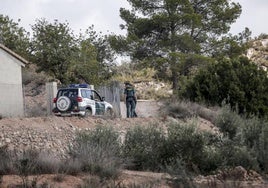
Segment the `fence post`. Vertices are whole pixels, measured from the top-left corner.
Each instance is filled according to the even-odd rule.
[[[47,103],[47,115],[52,115],[53,103],[53,98],[56,97],[57,91],[57,83],[55,82],[49,82],[47,83],[46,84]]]

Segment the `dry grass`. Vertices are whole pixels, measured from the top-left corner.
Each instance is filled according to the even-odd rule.
[[[165,101],[165,102],[162,109],[161,110],[161,114],[164,115],[170,116],[179,119],[186,119],[199,116],[200,117],[209,121],[213,123],[215,122],[219,112],[219,109],[215,107],[211,108],[211,109],[203,105],[200,105],[200,104],[188,101],[173,99],[172,99]]]

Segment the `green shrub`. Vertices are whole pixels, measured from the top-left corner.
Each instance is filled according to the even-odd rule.
[[[249,170],[249,169],[258,170],[258,162],[257,162],[255,154],[245,146],[235,146],[233,149],[233,150],[232,154],[228,160],[228,164],[231,166],[235,167],[237,166],[241,166]],[[221,154],[224,155],[224,153]]]
[[[173,100],[166,101],[161,109],[161,113],[165,115],[167,115],[175,118],[182,119],[190,118],[196,115],[195,111],[193,110],[192,110],[191,106],[192,106],[191,102],[183,101],[178,101],[175,99],[171,99]]]
[[[208,173],[215,170],[220,167],[223,163],[220,146],[221,140],[220,136],[211,133],[198,131],[194,124],[183,125],[178,123],[174,123],[167,126],[169,127],[166,134],[162,129],[156,126],[142,127],[136,126],[127,131],[123,148],[123,157],[132,161],[132,164],[128,165],[127,168],[137,170],[147,170],[171,172],[176,176],[180,173],[184,172],[189,176],[189,172],[202,173]]]
[[[128,130],[126,134],[123,149],[123,156],[128,159],[133,163],[127,167],[130,169],[141,170],[151,170],[155,171],[160,169],[162,162],[163,158],[161,157],[162,153],[161,149],[165,143],[165,139],[163,130],[155,125],[156,126],[152,125],[147,127],[136,126]]]
[[[183,125],[176,123],[177,124],[173,124],[169,125],[168,130],[166,149],[167,153],[165,154],[168,160],[167,162],[174,160],[173,159],[181,158],[186,164],[189,169],[192,170],[196,171],[196,165],[198,164],[203,152],[205,144],[206,144],[206,139],[203,133],[199,131],[197,131],[196,127],[192,124],[187,125]]]
[[[192,81],[188,83],[185,90],[182,95],[185,98],[195,102],[200,102],[205,103],[211,105],[221,105],[223,101],[227,100],[230,105],[232,109],[238,109],[238,113],[244,113],[248,115],[253,114],[260,116],[268,116],[268,81],[267,72],[260,68],[255,64],[249,61],[247,58],[242,57],[238,59],[234,59],[224,60],[220,62],[212,64],[200,70],[195,76]]]
[[[17,172],[20,176],[24,176],[26,177],[33,174],[40,173],[39,169],[37,167],[39,155],[39,151],[38,151],[31,149],[26,149],[28,150],[23,150],[22,154],[18,155],[17,157],[19,157],[15,160],[15,164]]]
[[[222,109],[218,117],[217,116],[216,124],[224,134],[230,138],[229,142],[231,142],[222,148],[222,155],[226,157],[226,165],[234,166],[235,165],[240,165],[248,169],[253,168],[256,170],[262,170],[266,172],[268,171],[268,157],[267,159],[268,149],[267,147],[268,143],[268,124],[265,119],[261,119],[255,116],[248,118],[239,116],[238,114],[234,112],[227,106],[222,108]],[[223,155],[227,153],[230,155]]]
[[[165,102],[162,109],[161,107],[161,113],[164,115],[173,116],[171,117],[182,119],[191,118],[193,117],[198,116],[212,122],[215,122],[215,118],[216,118],[218,114],[218,109],[217,111],[215,107],[212,111],[212,109],[210,109],[204,105],[203,105],[189,101],[175,99],[171,99],[166,101]]]
[[[195,187],[194,182],[193,184],[192,174],[188,171],[186,166],[184,162],[180,159],[178,158],[174,160],[169,164],[165,165],[164,170],[169,174],[170,174],[172,178],[172,182],[170,183],[172,186],[173,187]]]
[[[259,138],[259,144],[254,148],[256,153],[257,153],[257,156],[260,168],[266,173],[268,173],[268,124],[267,122],[263,125]]]
[[[62,161],[51,154],[47,151],[38,151],[38,157],[36,159],[36,165],[37,173],[44,174],[51,174],[58,173],[62,170],[59,168],[61,168],[63,161]],[[65,163],[64,165],[66,165]]]
[[[37,73],[36,70],[36,68],[32,67],[28,68],[28,67],[24,69],[22,69],[22,81],[23,85],[26,85],[32,82],[33,82],[37,85],[36,86],[40,85],[44,85],[47,80],[48,82],[48,76],[46,75],[42,72]]]
[[[71,158],[72,160],[81,162],[81,164],[77,163],[79,165],[81,165],[81,170],[87,172],[100,176],[102,178],[116,178],[119,174],[121,168],[122,162],[119,156],[120,155],[119,134],[115,130],[110,127],[106,126],[98,126],[93,130],[86,132],[81,132],[77,135],[74,146],[70,150]]]
[[[82,165],[83,165],[81,161],[80,162],[78,158],[69,158],[67,159],[62,161],[62,163],[60,163],[59,171],[56,173],[60,173],[67,174],[74,175],[74,176],[82,172]]]
[[[62,170],[60,168],[62,165],[63,161],[60,160],[46,151],[43,151],[35,149],[26,149],[21,152],[16,151],[16,156],[13,161],[12,161],[15,167],[16,172],[18,175],[26,177],[30,175],[51,174],[58,173]]]
[[[253,117],[251,118],[244,118],[243,121],[242,134],[243,144],[248,147],[248,150],[253,151],[256,157],[259,164],[260,169],[264,171],[264,172],[268,172],[268,146],[267,148],[268,142],[268,123],[266,120],[257,118],[258,117]]]
[[[220,148],[215,146],[216,145],[212,145],[208,146],[208,145],[204,147],[203,153],[198,164],[199,166],[200,172],[204,174],[209,174],[214,171],[221,167],[223,162]]]
[[[222,166],[232,167],[241,166],[247,169],[251,169],[258,170],[258,163],[256,159],[256,155],[250,150],[247,147],[240,144],[234,141],[227,138],[222,141],[222,145],[220,147],[222,159]]]
[[[237,133],[242,125],[243,121],[241,117],[236,113],[231,110],[229,106],[225,106],[221,108],[221,111],[217,117],[216,120],[215,124],[226,137],[227,135],[230,139],[234,139]]]
[[[13,157],[14,157],[12,152],[8,150],[8,146],[6,144],[5,146],[1,146],[0,149],[0,176],[12,173],[13,171],[14,173],[13,161]]]
[[[39,175],[42,173],[38,167],[38,160],[40,152],[31,148],[29,149],[25,149],[21,154],[17,154],[16,157],[17,157],[14,161],[14,167],[15,165],[17,175],[21,178],[22,182],[22,187],[33,187],[36,185],[37,181],[37,177],[33,178],[35,179],[30,180],[29,176],[32,175]]]
[[[243,120],[243,124],[244,126],[242,128],[243,140],[246,146],[250,147],[248,148],[253,148],[254,146],[258,146],[260,140],[259,140],[262,130],[263,126],[265,123],[259,119],[255,117],[251,118],[244,118]]]

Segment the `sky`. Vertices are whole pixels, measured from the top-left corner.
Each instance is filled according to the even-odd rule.
[[[70,28],[76,33],[83,32],[90,26],[93,24],[96,31],[101,31],[105,33],[125,34],[125,31],[120,29],[119,25],[124,23],[119,14],[120,7],[130,8],[127,0],[0,0],[0,14],[7,16],[11,19],[16,22],[20,19],[19,25],[23,27],[28,31],[31,31],[31,25],[35,24],[37,19],[44,18],[50,22],[53,22],[56,18],[59,22],[63,22],[67,21],[70,25]],[[232,1],[241,3],[242,8],[242,14],[232,26],[230,31],[233,35],[243,31],[246,26],[252,31],[252,37],[258,36],[262,33],[268,34],[268,25],[266,21],[268,18],[268,0],[230,0]]]

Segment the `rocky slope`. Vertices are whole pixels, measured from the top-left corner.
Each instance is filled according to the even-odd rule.
[[[92,129],[98,125],[111,126],[118,130],[123,134],[125,130],[131,126],[136,125],[141,125],[145,126],[158,121],[154,118],[146,118],[124,119],[119,118],[113,119],[108,119],[93,117],[86,118],[72,117],[60,117],[50,116],[48,117],[18,118],[5,118],[0,120],[0,146],[8,146],[9,149],[20,149],[20,150],[33,148],[34,149],[52,152],[56,157],[62,158],[66,157],[66,153],[68,152],[68,149],[72,144],[77,132]]]
[[[265,70],[267,71],[268,69],[268,39],[261,39],[259,40],[255,40],[251,42],[251,46],[247,51],[247,57],[253,61],[255,63],[261,67]]]
[[[46,116],[46,103],[45,86],[41,82],[43,77],[39,78],[36,74],[28,74],[29,80],[24,89],[26,114],[27,118],[6,118],[0,120],[0,147],[6,146],[10,149],[19,149],[21,153],[24,149],[31,148],[43,151],[49,151],[56,157],[61,158],[65,158],[68,152],[68,148],[72,144],[77,132],[92,129],[98,125],[112,126],[124,134],[125,130],[134,125],[140,125],[144,126],[160,122],[163,126],[171,121],[177,121],[174,119],[160,116],[150,117],[146,117],[131,119],[121,118],[109,119],[93,117],[86,118],[72,117],[64,117]],[[240,174],[239,185],[234,181],[230,180],[228,185],[239,187],[268,187],[268,186],[260,176],[254,172],[249,172],[239,166],[235,171],[225,172],[220,172],[216,175],[204,177],[200,176],[194,180],[202,187],[214,187],[217,185],[220,187],[226,187],[225,183],[226,174]],[[173,177],[167,177],[165,174],[127,171],[123,171],[120,181],[144,183],[145,182],[154,182],[153,187],[170,187],[167,180]],[[265,69],[268,65],[268,38],[260,41],[256,41],[248,51],[247,57],[256,62]],[[141,91],[143,87],[149,90],[140,93],[141,98],[146,97],[148,93],[153,93],[159,94],[162,87],[168,96],[171,92],[170,87],[159,83],[155,88],[155,83],[149,82],[147,83],[136,83],[137,89]],[[78,177],[66,176],[63,182],[54,182],[54,187],[62,188],[75,187],[83,182],[84,175]],[[198,127],[202,130],[207,130],[218,133],[218,130],[208,121],[204,119],[199,119]],[[18,182],[20,178],[13,176],[5,176],[0,187],[10,187],[10,183]],[[52,182],[54,175],[47,175],[43,180]],[[34,82],[32,78],[36,78]]]
[[[68,151],[68,147],[72,145],[77,132],[80,131],[90,130],[99,125],[112,126],[121,133],[122,137],[127,129],[135,125],[146,126],[155,124],[164,126],[171,122],[177,121],[177,119],[162,117],[132,118],[134,119],[120,118],[111,119],[94,117],[85,118],[73,117],[60,117],[51,116],[47,117],[17,118],[6,118],[0,120],[0,147],[6,146],[10,149],[16,149],[21,152],[25,149],[32,148],[37,150],[44,151],[44,156],[48,150],[56,158],[66,158]],[[194,179],[194,182],[201,187],[215,186],[220,187],[231,187],[235,185],[246,188],[255,187],[263,188],[268,186],[267,184],[260,175],[253,171],[248,171],[241,167],[236,167],[238,168],[228,171],[219,171],[216,175],[206,176],[199,176]],[[173,187],[170,183],[173,178],[167,174],[163,173],[142,172],[130,171],[124,170],[117,181],[116,180],[117,185],[129,185],[129,187],[147,185],[147,187],[162,188]],[[70,188],[77,187],[83,183],[86,178],[94,178],[85,174],[81,174],[74,176],[66,175],[60,176],[56,174],[52,175],[42,175],[38,177],[39,184],[49,183],[50,187],[65,188]],[[21,182],[21,177],[8,175],[3,177],[0,187],[6,188]],[[219,133],[217,129],[209,122],[201,118],[198,125],[201,130],[211,131],[215,133]],[[61,177],[62,181],[57,181]],[[29,177],[33,179],[37,177]]]

